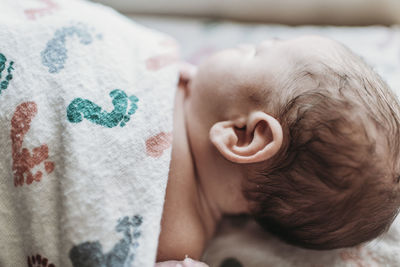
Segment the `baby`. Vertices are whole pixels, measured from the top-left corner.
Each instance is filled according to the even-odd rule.
[[[322,250],[353,246],[371,240],[386,231],[396,216],[400,205],[399,184],[400,178],[399,155],[400,106],[394,94],[376,73],[346,47],[332,40],[315,36],[307,36],[291,40],[279,40],[265,41],[258,45],[244,45],[222,51],[209,58],[195,71],[181,73],[181,83],[176,95],[172,156],[157,257],[158,261],[181,259],[188,255],[195,259],[199,258],[208,240],[212,237],[223,214],[250,214],[264,228],[288,243],[305,248]],[[195,262],[161,262],[157,265],[190,266]]]
[[[24,15],[24,10],[32,11],[28,1],[5,1],[1,18],[0,89],[0,178],[0,266],[24,266],[115,267],[129,266],[154,267],[157,252],[157,266],[190,267],[205,265],[197,262],[224,214],[250,214],[267,230],[289,243],[310,249],[329,249],[352,246],[371,240],[386,230],[396,216],[400,204],[399,187],[399,104],[384,82],[357,57],[340,44],[321,37],[304,37],[289,41],[267,41],[257,46],[245,45],[216,54],[194,71],[182,72],[180,87],[176,89],[178,74],[176,45],[169,37],[136,24],[107,8],[84,1],[58,0],[56,9],[39,18]],[[170,148],[172,131],[172,155]]]

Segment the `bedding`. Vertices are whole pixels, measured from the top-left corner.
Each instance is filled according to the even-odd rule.
[[[177,39],[181,46],[181,51],[185,60],[193,64],[198,64],[208,56],[218,50],[230,47],[240,43],[256,43],[269,38],[279,38],[284,39],[306,34],[317,34],[329,37],[342,42],[364,58],[388,83],[398,96],[400,96],[400,26],[384,27],[377,26],[369,27],[323,27],[311,26],[291,27],[280,25],[250,24],[236,23],[226,21],[168,18],[137,16],[131,17],[140,23],[167,33]],[[389,266],[395,267],[400,266],[400,217],[396,219],[387,233],[366,245],[353,248],[328,251],[316,251],[300,249],[286,244],[260,229],[255,222],[248,218],[228,218],[221,224],[217,235],[207,248],[202,259],[212,267],[239,267],[284,266],[309,267],[344,266],[348,267]]]
[[[163,205],[170,161],[174,96],[178,77],[176,42],[168,36],[138,25],[109,8],[80,0],[26,0],[16,1],[0,0],[0,116],[0,267],[29,266],[53,267],[57,266],[92,267],[154,266]]]

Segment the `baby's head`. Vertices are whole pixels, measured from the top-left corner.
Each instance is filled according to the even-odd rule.
[[[311,249],[328,249],[352,246],[373,239],[388,229],[397,214],[400,203],[399,187],[400,171],[399,161],[400,107],[395,96],[377,74],[370,69],[362,60],[341,44],[322,37],[309,36],[286,41],[267,41],[256,46],[246,45],[220,52],[203,63],[188,87],[185,109],[189,139],[197,168],[197,173],[203,186],[220,206],[225,205],[227,212],[240,210],[249,211],[262,226],[289,243]],[[239,184],[242,196],[232,196]]]

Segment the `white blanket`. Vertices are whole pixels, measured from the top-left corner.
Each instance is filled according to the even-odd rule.
[[[0,0],[0,251],[0,266],[64,266],[85,267],[137,266],[145,267],[154,265],[170,159],[173,104],[178,75],[176,63],[177,49],[175,42],[167,36],[135,24],[108,8],[79,0],[22,0],[18,1]]]

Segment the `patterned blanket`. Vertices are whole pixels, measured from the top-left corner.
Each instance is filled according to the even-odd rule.
[[[178,78],[176,43],[168,36],[138,25],[106,7],[79,0],[22,0],[18,1],[0,0],[0,254],[0,267],[31,266],[53,267],[57,266],[92,267],[154,266],[161,216],[169,167],[174,95]]]

